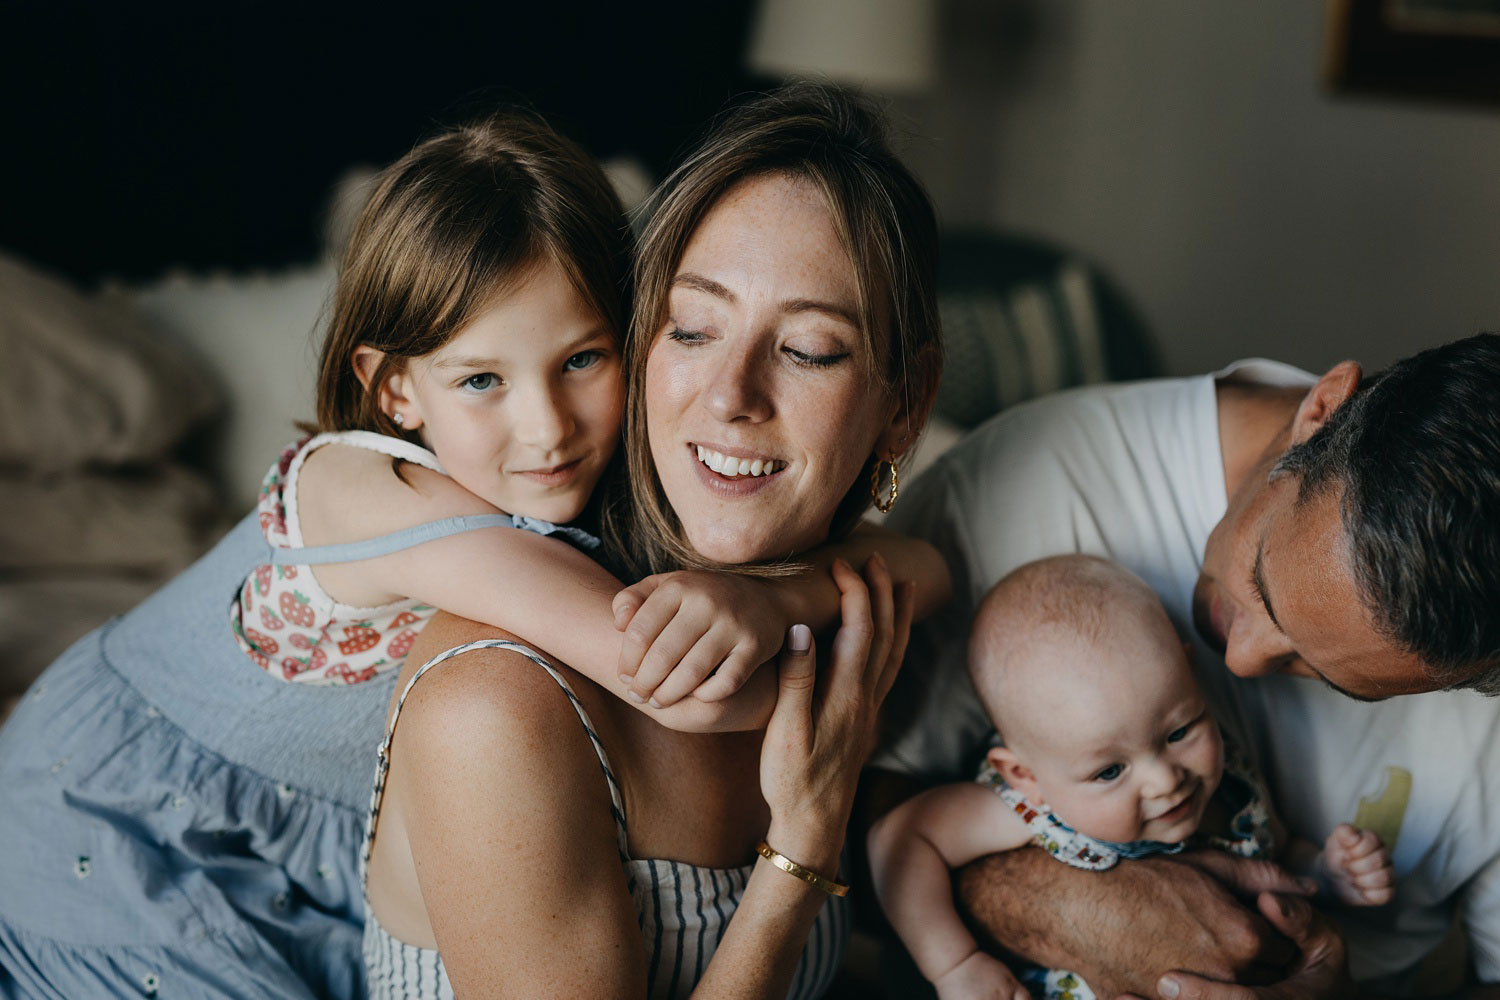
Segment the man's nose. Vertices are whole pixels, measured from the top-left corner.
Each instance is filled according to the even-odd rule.
[[[1295,650],[1286,635],[1263,615],[1243,615],[1234,622],[1226,639],[1225,664],[1236,676],[1248,678],[1283,672],[1288,664],[1295,656]]]

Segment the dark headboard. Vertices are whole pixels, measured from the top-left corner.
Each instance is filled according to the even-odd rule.
[[[321,214],[331,184],[349,165],[389,162],[434,123],[467,104],[506,99],[529,103],[601,158],[632,153],[658,177],[723,102],[749,85],[741,69],[752,0],[587,3],[579,0],[481,4],[409,3],[398,8],[366,3],[121,4],[59,0],[20,0],[7,6],[0,38],[0,247],[82,280],[150,277],[173,265],[199,269],[276,265],[309,259],[319,250]]]

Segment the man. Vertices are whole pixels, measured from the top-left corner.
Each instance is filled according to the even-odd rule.
[[[1318,379],[1270,361],[1242,363],[1213,376],[1088,388],[1001,413],[950,451],[904,495],[890,526],[938,545],[954,571],[954,605],[914,633],[904,678],[908,717],[892,719],[892,736],[875,765],[927,781],[961,778],[990,731],[962,668],[968,620],[975,603],[995,581],[1023,562],[1071,550],[1119,561],[1154,586],[1182,635],[1193,638],[1200,673],[1222,724],[1256,752],[1289,830],[1320,843],[1340,821],[1376,829],[1394,852],[1398,901],[1367,915],[1336,914],[1336,927],[1295,897],[1264,895],[1249,910],[1230,893],[1293,887],[1277,870],[1220,857],[1135,861],[1104,873],[1080,873],[1031,850],[983,860],[964,873],[960,894],[975,918],[1007,946],[1044,965],[1073,968],[1103,996],[1122,990],[1181,997],[1242,996],[1210,980],[1279,981],[1280,995],[1333,995],[1350,987],[1344,968],[1364,983],[1406,990],[1457,914],[1463,918],[1478,979],[1500,983],[1500,703],[1481,696],[1500,690],[1500,336],[1481,335],[1417,355],[1372,378],[1347,361]]]

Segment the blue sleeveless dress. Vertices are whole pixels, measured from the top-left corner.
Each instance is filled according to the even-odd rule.
[[[247,574],[262,563],[343,561],[401,548],[432,537],[501,524],[570,537],[582,532],[504,515],[454,519],[346,547],[273,551],[251,513],[197,563],[132,611],[79,640],[33,684],[0,732],[0,997],[354,997],[365,993],[361,946],[364,912],[358,862],[373,766],[397,672],[358,685],[329,687],[286,684],[251,665],[226,626],[226,611]]]

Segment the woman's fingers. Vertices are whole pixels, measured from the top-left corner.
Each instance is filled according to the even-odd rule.
[[[804,745],[811,744],[810,736],[816,675],[816,663],[811,630],[805,624],[795,624],[788,630],[787,639],[778,660],[778,697],[774,713]]]
[[[841,621],[833,642],[832,663],[829,677],[830,683],[846,671],[841,669],[846,664],[855,664],[856,684],[868,656],[874,632],[869,591],[865,580],[842,558],[833,560],[832,575],[841,593],[840,615]]]
[[[864,574],[870,596],[873,631],[865,678],[867,684],[874,685],[884,665],[894,641],[895,602],[889,570],[883,557],[876,553],[867,561]]]
[[[894,639],[886,660],[881,666],[875,684],[876,706],[882,705],[894,683],[904,660],[914,613],[916,587],[914,581],[904,581],[896,587],[895,604]]]

